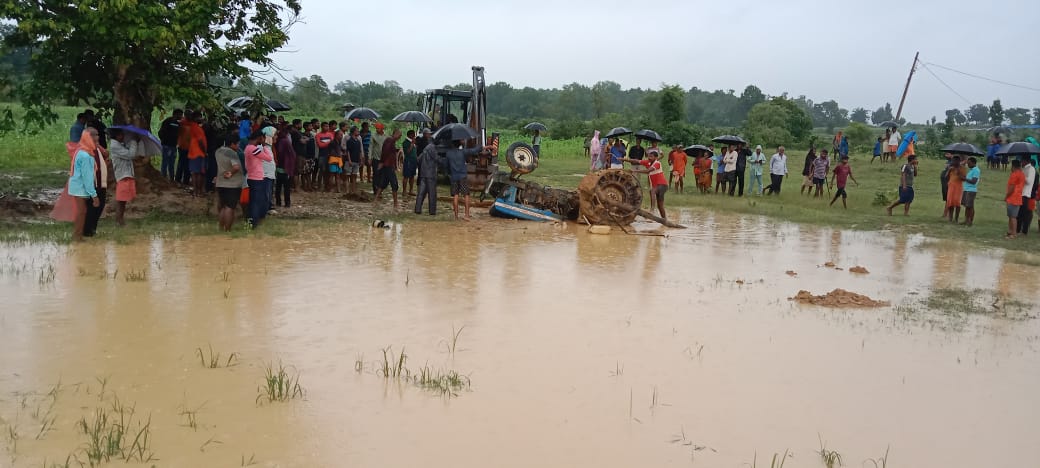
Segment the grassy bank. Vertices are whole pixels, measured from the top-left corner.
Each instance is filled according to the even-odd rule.
[[[668,192],[666,206],[673,208],[685,207],[731,213],[762,215],[795,222],[865,230],[887,230],[922,233],[933,237],[959,240],[1014,249],[1033,249],[1035,240],[1024,239],[1008,242],[1003,240],[1007,221],[1003,199],[1007,173],[984,170],[977,205],[976,225],[970,228],[952,225],[940,218],[943,208],[938,178],[944,164],[937,160],[922,160],[916,185],[917,197],[909,217],[902,216],[900,211],[890,218],[874,201],[882,197],[894,200],[899,179],[897,164],[868,164],[869,154],[852,154],[853,174],[861,184],[849,186],[849,210],[842,209],[839,202],[833,207],[828,206],[829,199],[815,199],[799,195],[800,173],[805,150],[790,150],[789,167],[794,175],[784,182],[784,192],[778,197],[731,197],[713,194],[701,196],[693,187],[681,195],[673,190]],[[69,160],[64,148],[68,130],[78,108],[57,108],[62,119],[34,135],[13,133],[0,137],[0,194],[30,193],[48,188],[61,188]],[[588,169],[588,161],[583,157],[582,139],[556,140],[544,139],[540,167],[527,178],[547,185],[563,188],[574,188]],[[213,222],[209,219],[152,214],[137,220],[118,234],[125,239],[157,232],[180,234],[204,234],[213,232]],[[67,226],[43,224],[0,225],[2,237],[8,239],[25,232],[56,239],[67,238]],[[529,137],[513,132],[502,132],[502,151],[513,141],[529,141]],[[308,223],[314,220],[277,220],[270,230],[276,231],[282,223],[286,229],[294,228],[293,223]],[[694,186],[690,170],[689,185]]]

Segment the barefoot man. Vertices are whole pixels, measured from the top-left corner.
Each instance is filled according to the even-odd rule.
[[[450,149],[446,153],[446,157],[449,167],[451,186],[452,204],[455,220],[459,220],[459,197],[464,195],[465,211],[463,220],[470,221],[470,197],[467,176],[466,158],[469,156],[475,156],[483,151],[491,148],[491,146],[469,148],[469,149],[464,148],[462,140],[454,140]]]

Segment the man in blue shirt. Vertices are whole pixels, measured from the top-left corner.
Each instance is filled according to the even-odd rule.
[[[484,151],[492,148],[491,146],[468,148],[464,148],[462,140],[454,140],[451,148],[446,151],[446,157],[449,169],[451,185],[452,204],[455,220],[459,220],[459,197],[464,195],[465,207],[465,215],[463,219],[466,221],[470,221],[470,199],[469,188],[467,182],[467,157],[476,155]]]
[[[78,113],[76,119],[70,130],[70,136],[69,141],[73,143],[79,143],[82,134],[85,128],[86,124],[86,115],[83,113]]]

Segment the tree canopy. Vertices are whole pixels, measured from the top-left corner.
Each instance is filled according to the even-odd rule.
[[[76,3],[53,0],[0,2],[0,18],[16,21],[16,30],[3,38],[5,47],[31,47],[30,79],[18,86],[15,95],[26,109],[26,123],[48,123],[58,116],[49,108],[52,102],[86,103],[103,111],[114,111],[115,122],[149,127],[152,110],[174,100],[206,105],[217,105],[210,77],[221,76],[234,80],[250,74],[250,66],[267,67],[272,63],[270,55],[288,41],[288,30],[300,12],[300,0],[270,0],[116,1],[86,0]]]

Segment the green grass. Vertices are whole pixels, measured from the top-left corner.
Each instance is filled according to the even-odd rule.
[[[213,369],[223,367],[230,367],[237,364],[238,354],[233,352],[224,360],[220,352],[214,352],[212,345],[208,345],[208,353],[204,352],[201,347],[196,348],[196,355],[198,356],[203,367]]]
[[[899,164],[869,164],[870,156],[866,154],[852,154],[851,167],[859,185],[849,182],[848,210],[842,209],[840,200],[829,207],[830,197],[816,199],[799,194],[805,150],[788,150],[788,166],[792,174],[784,181],[782,195],[733,197],[712,193],[705,195],[696,193],[691,170],[687,169],[687,188],[682,195],[671,189],[666,194],[666,207],[673,212],[677,208],[692,208],[695,220],[708,211],[740,214],[761,215],[780,220],[845,229],[876,231],[880,230],[906,234],[921,233],[934,238],[950,239],[1016,250],[1034,249],[1035,245],[1029,238],[1005,241],[1003,236],[1007,229],[1007,220],[1003,196],[1008,173],[982,168],[982,179],[976,205],[975,226],[969,227],[952,224],[940,217],[944,206],[940,193],[939,176],[945,163],[934,159],[922,159],[919,165],[919,175],[915,182],[916,196],[909,216],[902,216],[901,206],[893,216],[888,216],[884,208],[873,204],[877,193],[894,200],[899,182]],[[580,140],[559,142],[562,153],[545,151],[538,169],[524,178],[546,185],[562,188],[575,188],[588,169],[588,161],[584,158]],[[648,208],[648,190],[644,187],[644,208]],[[749,186],[750,177],[746,175],[745,188]],[[767,185],[770,177],[766,173],[763,178]]]

